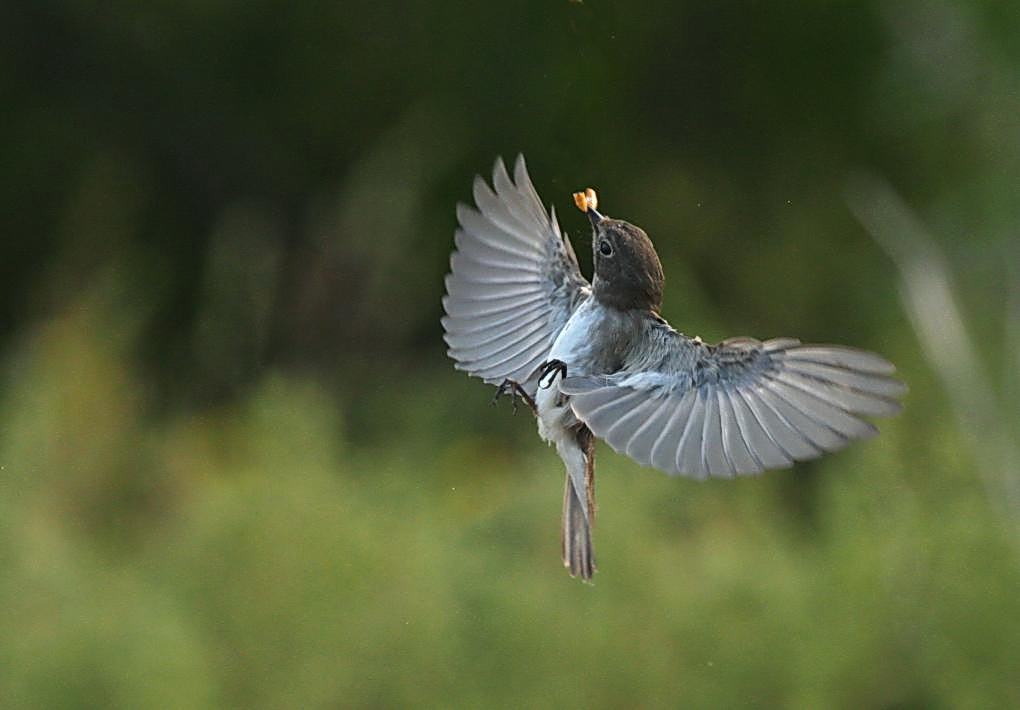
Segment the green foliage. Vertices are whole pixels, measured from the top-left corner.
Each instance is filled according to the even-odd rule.
[[[884,426],[883,436],[810,469],[815,488],[808,516],[791,508],[790,489],[807,481],[802,470],[707,484],[668,479],[603,450],[600,462],[598,545],[601,571],[592,587],[567,578],[558,563],[559,463],[531,437],[529,417],[484,409],[510,436],[454,428],[454,409],[435,404],[445,389],[480,401],[487,395],[479,384],[461,393],[456,374],[437,370],[404,406],[394,439],[365,447],[352,440],[334,402],[313,380],[271,372],[244,399],[209,411],[147,421],[138,375],[104,337],[103,314],[83,312],[37,328],[21,341],[8,367],[0,456],[0,609],[0,693],[8,706],[263,707],[438,705],[930,706],[1000,707],[1016,704],[1020,690],[1010,669],[1020,665],[1020,568],[951,426],[931,422],[924,433],[910,432],[910,416]],[[924,409],[930,396],[921,391],[912,405]]]

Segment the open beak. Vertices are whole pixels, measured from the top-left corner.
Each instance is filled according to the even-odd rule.
[[[597,229],[598,225],[604,218],[595,208],[589,207],[587,211],[587,214],[592,224],[593,228]]]

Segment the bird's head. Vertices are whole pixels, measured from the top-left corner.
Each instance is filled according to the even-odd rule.
[[[575,195],[575,202],[588,214],[593,230],[592,242],[594,271],[593,286],[595,297],[602,303],[624,310],[635,309],[650,310],[658,313],[661,306],[664,278],[662,266],[652,243],[644,230],[625,221],[605,217],[595,209],[597,202],[594,191],[589,188],[586,192]]]

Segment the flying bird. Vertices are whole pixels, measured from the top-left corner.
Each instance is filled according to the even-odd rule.
[[[878,433],[862,416],[891,416],[900,411],[905,385],[891,376],[896,368],[878,354],[843,346],[806,345],[791,337],[762,341],[742,336],[711,345],[673,329],[660,314],[664,280],[662,266],[648,235],[636,225],[599,214],[594,190],[575,194],[575,201],[591,221],[594,273],[591,283],[582,276],[571,242],[558,225],[554,208],[547,212],[530,180],[523,156],[517,156],[512,180],[502,159],[495,161],[492,188],[477,175],[472,189],[476,207],[457,205],[458,228],[443,300],[445,340],[455,367],[498,387],[494,402],[503,394],[524,401],[536,416],[540,438],[555,446],[566,467],[562,528],[562,558],[571,575],[590,581],[596,567],[593,550],[595,438],[646,466],[699,479],[759,473],[816,457]]]

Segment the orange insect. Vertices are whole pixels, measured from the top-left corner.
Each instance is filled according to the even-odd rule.
[[[590,188],[586,188],[583,192],[579,192],[573,193],[573,198],[579,210],[586,212],[590,209],[597,209],[598,202],[597,195],[594,189]]]

